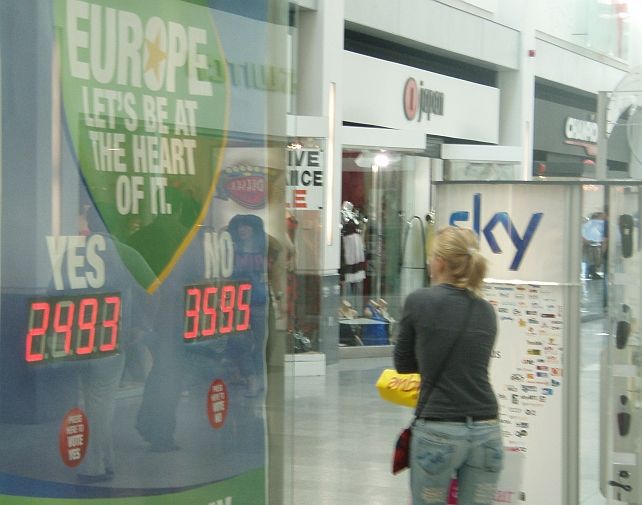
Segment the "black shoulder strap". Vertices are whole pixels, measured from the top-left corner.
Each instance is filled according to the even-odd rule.
[[[466,291],[466,295],[469,298],[464,322],[459,333],[453,342],[447,354],[441,362],[439,369],[432,382],[431,391],[434,389],[452,354],[452,353],[458,342],[467,329],[471,314],[474,297]],[[423,396],[423,402],[417,406],[416,412],[419,413],[427,401],[429,394]]]

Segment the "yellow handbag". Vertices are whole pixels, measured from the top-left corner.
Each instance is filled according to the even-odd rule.
[[[385,400],[397,404],[413,408],[416,406],[419,393],[420,383],[420,376],[418,373],[406,374],[402,374],[393,369],[384,369],[381,374],[376,383],[376,387],[380,395]]]

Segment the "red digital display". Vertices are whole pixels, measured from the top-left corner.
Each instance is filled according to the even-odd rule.
[[[250,327],[250,315],[251,283],[231,281],[208,284],[190,285],[185,288],[184,341],[191,342],[214,338],[228,334],[247,331]]]
[[[118,346],[121,312],[121,299],[118,293],[55,297],[33,299],[29,301],[28,326],[25,342],[25,360],[29,363],[36,363],[93,358],[111,354],[118,352]]]

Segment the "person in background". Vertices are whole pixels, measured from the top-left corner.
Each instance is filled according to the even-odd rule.
[[[608,275],[609,265],[608,261],[609,239],[609,209],[608,205],[605,205],[603,215],[603,230],[602,251],[603,277],[603,295],[602,300],[603,310],[606,311],[608,302]]]
[[[138,277],[144,283],[151,283],[157,278],[147,263],[137,251],[121,243],[107,231],[98,212],[94,206],[86,206],[83,215],[86,228],[80,232],[87,235],[99,235],[101,239],[100,255],[105,264],[106,275],[102,290],[106,292],[119,292],[121,297],[119,325],[118,352],[108,356],[77,362],[78,373],[84,408],[90,427],[90,431],[87,454],[78,467],[77,480],[83,484],[94,484],[112,480],[117,470],[113,434],[117,395],[127,357],[134,351],[134,345],[151,324],[155,316],[155,300],[146,293],[127,268],[122,258],[127,258],[130,265],[134,265]]]
[[[458,504],[463,505],[492,504],[503,461],[503,447],[498,419],[498,404],[488,377],[488,367],[497,332],[497,319],[492,305],[479,295],[487,267],[485,258],[480,254],[477,239],[471,230],[454,227],[448,227],[438,231],[434,240],[431,264],[432,287],[416,290],[408,296],[405,302],[398,339],[394,351],[394,364],[399,373],[421,373],[420,392],[413,427],[410,455],[410,480],[413,505],[426,504],[445,504],[452,478],[458,478]]]
[[[598,280],[603,278],[598,272],[602,267],[605,250],[605,214],[602,212],[594,212],[582,226],[583,252],[583,258],[586,265],[585,278],[591,280]]]
[[[263,389],[263,366],[265,342],[267,329],[266,324],[266,319],[269,303],[268,271],[270,263],[279,253],[271,254],[269,245],[271,241],[265,232],[262,218],[255,215],[235,215],[229,222],[228,229],[234,244],[234,264],[232,278],[251,282],[252,287],[250,304],[251,310],[250,331],[230,341],[229,350],[238,366],[242,378],[247,384],[247,397],[256,397]]]

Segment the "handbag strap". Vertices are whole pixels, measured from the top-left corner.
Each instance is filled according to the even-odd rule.
[[[454,349],[467,328],[472,310],[473,300],[472,295],[466,293],[469,299],[463,325],[462,326],[459,333],[454,340],[447,354],[441,362],[438,373],[436,374],[432,384],[431,391],[435,388],[441,375],[444,370],[447,363],[452,355]],[[420,413],[429,397],[424,395],[424,400],[421,404],[417,406],[416,412]]]

